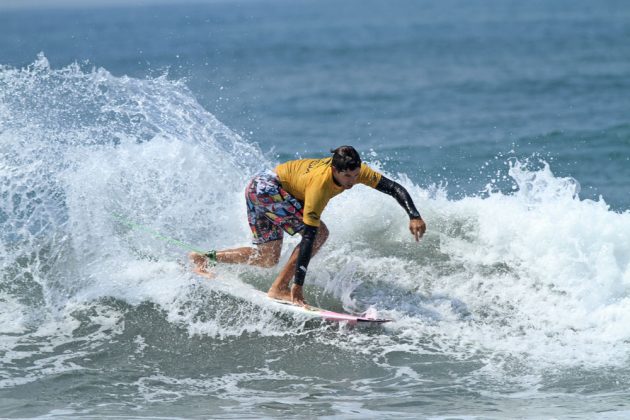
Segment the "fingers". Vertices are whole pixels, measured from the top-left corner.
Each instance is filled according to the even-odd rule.
[[[421,220],[413,220],[410,224],[409,228],[417,243],[421,239],[424,234],[426,230],[426,224]]]

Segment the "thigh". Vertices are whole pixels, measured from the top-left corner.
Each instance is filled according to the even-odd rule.
[[[301,203],[284,190],[277,179],[272,174],[264,173],[255,177],[246,188],[246,196],[249,226],[254,237],[254,244],[260,244],[281,239],[284,231],[292,235],[303,230],[302,209]]]
[[[258,245],[277,240],[282,239],[282,229],[273,223],[266,214],[271,203],[273,203],[273,198],[270,194],[270,188],[269,181],[263,174],[259,174],[250,181],[245,191],[245,195],[247,210],[248,223],[253,236],[253,244]]]
[[[281,240],[283,235],[281,228],[273,223],[266,215],[264,209],[252,204],[250,200],[248,200],[248,207],[247,211],[248,217],[248,222],[253,238],[253,243],[257,245],[263,244],[268,242]]]
[[[259,245],[271,242],[277,242],[282,240],[283,236],[283,229],[273,223],[270,219],[266,217],[264,213],[254,213],[248,215],[248,221],[253,237],[253,244]]]

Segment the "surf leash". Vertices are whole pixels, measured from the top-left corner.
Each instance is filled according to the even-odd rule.
[[[158,232],[148,227],[132,221],[120,215],[115,213],[111,213],[112,217],[119,222],[133,229],[142,231],[150,235],[156,239],[160,240],[164,242],[186,250],[200,253],[205,255],[207,252],[185,242],[169,237]]]

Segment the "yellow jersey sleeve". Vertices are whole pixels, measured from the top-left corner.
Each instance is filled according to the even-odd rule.
[[[375,188],[381,180],[382,175],[372,169],[366,164],[362,162],[361,166],[358,182],[365,185]]]

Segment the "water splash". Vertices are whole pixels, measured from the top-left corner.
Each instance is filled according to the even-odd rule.
[[[254,172],[274,164],[256,146],[239,137],[201,108],[184,84],[164,77],[143,80],[113,76],[104,69],[89,69],[75,64],[59,70],[51,69],[43,55],[33,64],[23,69],[0,68],[0,182],[3,200],[0,204],[1,263],[0,300],[3,304],[2,318],[15,320],[7,331],[32,332],[52,321],[71,325],[72,307],[111,298],[133,306],[152,301],[170,324],[183,326],[190,334],[222,338],[251,333],[274,335],[293,334],[297,324],[280,322],[274,313],[256,310],[246,298],[228,298],[244,278],[263,288],[276,272],[225,266],[219,274],[225,286],[209,285],[190,292],[190,276],[173,261],[181,252],[116,222],[111,213],[122,214],[159,232],[205,247],[226,247],[250,243],[242,187]],[[546,161],[534,169],[524,160],[507,160],[507,176],[516,188],[510,193],[490,186],[484,195],[449,200],[445,186],[423,189],[403,174],[388,174],[407,187],[427,222],[428,234],[416,245],[407,229],[406,215],[392,198],[367,188],[356,188],[332,200],[323,217],[332,232],[329,241],[310,265],[308,291],[318,304],[346,310],[378,310],[398,321],[377,334],[354,334],[350,340],[323,334],[326,344],[380,355],[380,363],[398,348],[412,354],[438,353],[459,359],[483,360],[479,374],[509,375],[515,361],[540,371],[550,366],[617,366],[627,360],[630,271],[630,214],[611,212],[604,201],[580,200],[577,180],[555,176]],[[297,244],[298,238],[286,238],[285,251]]]

